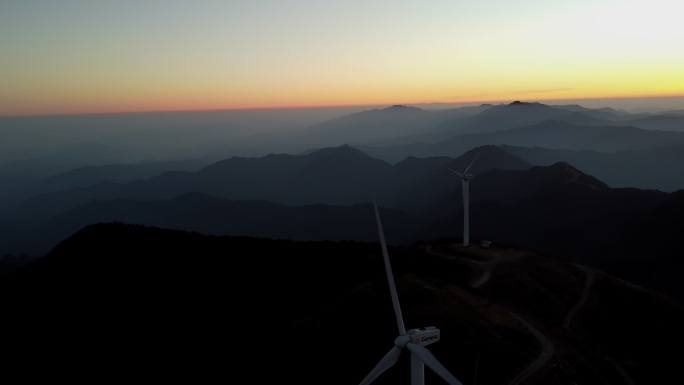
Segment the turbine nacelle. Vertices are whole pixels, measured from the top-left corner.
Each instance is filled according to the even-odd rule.
[[[474,175],[473,174],[463,173],[458,172],[448,167],[447,167],[448,169],[459,176],[465,180],[468,180],[474,177]]]
[[[411,329],[406,332],[408,334],[400,335],[396,338],[394,342],[395,346],[401,348],[405,348],[409,342],[421,346],[426,346],[439,341],[440,339],[440,330],[433,326],[428,326],[429,327]]]
[[[440,330],[432,325],[427,327],[423,328],[412,329],[408,331],[408,334],[412,343],[422,346],[426,346],[436,342],[440,340]]]

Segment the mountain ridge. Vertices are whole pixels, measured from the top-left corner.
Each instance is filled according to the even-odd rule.
[[[2,349],[16,354],[8,357],[8,372],[20,369],[26,350],[36,349],[30,364],[53,368],[55,378],[93,376],[64,363],[75,360],[114,377],[136,375],[163,378],[232,378],[231,370],[253,370],[259,382],[296,377],[301,384],[359,382],[383,355],[394,337],[394,318],[378,242],[300,242],[249,237],[224,237],[120,223],[104,223],[87,226],[56,246],[51,253],[8,276],[0,276],[8,315],[0,320],[3,330],[12,330]],[[473,379],[492,384],[508,384],[542,354],[538,340],[516,317],[528,321],[556,347],[549,362],[529,378],[550,385],[561,385],[571,381],[606,385],[624,381],[620,369],[636,383],[665,381],[677,372],[676,357],[669,352],[682,342],[681,325],[684,320],[684,307],[676,301],[597,271],[586,303],[580,303],[586,273],[575,264],[503,245],[463,247],[452,240],[444,239],[401,247],[388,247],[406,324],[410,327],[434,325],[442,331],[441,340],[429,349],[458,378],[465,382]],[[299,342],[267,359],[271,370],[263,371],[263,360],[251,360],[264,354],[263,347],[282,334],[283,327]],[[253,332],[242,349],[246,356],[201,348],[208,339],[222,346],[237,338],[233,331]],[[388,370],[377,382],[386,385],[406,378],[408,364]],[[471,284],[481,276],[480,262],[496,263],[488,280],[477,288]],[[335,344],[331,341],[358,339],[361,331],[365,346],[360,352],[354,344]],[[583,305],[569,324],[563,326],[572,308],[579,303]],[[56,354],[67,341],[75,349],[69,354]],[[116,353],[125,346],[137,346],[123,358]],[[180,368],[174,371],[160,370],[171,364]],[[329,356],[353,357],[342,362]],[[426,380],[438,381],[426,372]],[[368,220],[373,225],[371,205]],[[149,362],[150,355],[162,361]]]

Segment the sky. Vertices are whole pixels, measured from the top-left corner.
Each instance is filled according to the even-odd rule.
[[[467,2],[452,0],[342,0],[114,0],[0,0],[0,115],[66,114],[77,113],[399,104],[444,103],[684,95],[684,3],[679,0],[483,0]]]

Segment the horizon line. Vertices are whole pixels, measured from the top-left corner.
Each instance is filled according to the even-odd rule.
[[[124,115],[137,114],[205,112],[232,111],[286,110],[320,109],[331,108],[342,108],[365,107],[388,106],[388,107],[400,105],[409,106],[432,105],[461,105],[466,106],[470,105],[493,104],[507,104],[516,101],[533,103],[534,102],[573,101],[579,101],[586,100],[590,101],[609,100],[650,99],[655,99],[684,98],[684,94],[679,94],[675,95],[622,96],[583,97],[565,98],[526,99],[522,98],[464,101],[425,101],[415,102],[381,103],[341,104],[317,105],[268,106],[250,107],[226,108],[188,109],[131,110],[88,112],[80,112],[21,114],[14,114],[4,115],[0,114],[0,118],[43,117],[72,116],[111,115]]]

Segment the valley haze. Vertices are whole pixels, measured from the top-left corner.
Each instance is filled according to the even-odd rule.
[[[667,98],[672,108],[657,107],[658,99],[646,99],[533,102],[518,101],[461,105],[399,105],[227,111],[186,111],[147,113],[8,117],[0,118],[1,147],[0,164],[0,227],[0,254],[38,257],[79,228],[101,221],[121,221],[216,234],[235,234],[297,239],[352,239],[370,241],[376,238],[373,229],[354,223],[359,206],[368,203],[373,190],[379,197],[381,206],[395,210],[402,223],[388,237],[395,242],[405,244],[424,239],[458,234],[460,184],[447,169],[464,169],[475,152],[486,150],[473,169],[473,210],[493,199],[487,210],[495,217],[516,216],[510,208],[490,206],[495,203],[509,205],[531,193],[520,183],[535,176],[502,176],[497,169],[529,173],[540,167],[559,172],[580,173],[597,179],[595,187],[612,195],[630,193],[644,196],[644,203],[625,201],[626,208],[662,204],[684,186],[684,108],[674,108],[683,98]],[[580,260],[580,246],[567,244],[562,238],[534,235],[537,223],[527,228],[497,221],[489,227],[507,242],[520,241],[525,247],[538,248]],[[593,202],[587,201],[576,209],[588,212],[585,219],[539,218],[572,232],[597,226],[596,207],[606,206],[603,197]],[[616,228],[604,241],[617,242],[622,231]],[[576,207],[569,191],[567,201],[548,204]],[[550,213],[556,208],[544,207],[540,213]]]
[[[601,384],[643,383],[672,376],[670,349],[681,342],[684,261],[679,240],[684,224],[684,108],[656,106],[648,99],[630,109],[596,101],[513,101],[459,105],[394,105],[231,111],[187,111],[121,114],[0,117],[0,200],[0,285],[8,298],[2,328],[16,331],[4,347],[19,352],[28,340],[32,346],[58,346],[65,330],[76,345],[110,358],[97,363],[81,355],[73,356],[109,373],[115,364],[108,347],[134,345],[195,371],[211,358],[186,354],[199,348],[190,335],[201,329],[205,338],[224,339],[227,326],[257,325],[264,334],[254,338],[262,344],[274,337],[273,321],[297,332],[302,341],[277,360],[278,378],[294,376],[304,361],[316,366],[300,382],[315,383],[340,367],[317,357],[333,354],[316,336],[356,338],[341,322],[358,331],[371,326],[382,332],[366,335],[368,350],[345,353],[356,363],[332,383],[359,382],[391,343],[391,311],[378,258],[378,231],[373,218],[373,199],[377,199],[407,321],[424,326],[435,323],[444,333],[432,350],[456,377],[495,384],[536,383],[563,385],[570,379]],[[474,174],[469,183],[469,246],[463,246],[464,206],[461,179],[452,170]],[[138,368],[136,352],[115,373],[156,372],[152,365]],[[406,369],[389,369],[376,383],[392,383],[406,377]],[[176,329],[176,346],[162,341],[165,328],[151,325],[165,324]],[[241,315],[210,310],[225,302],[240,305]],[[195,315],[197,322],[182,323],[176,312]],[[658,333],[670,342],[650,339],[648,330]],[[116,323],[119,333],[102,334]],[[95,306],[86,293],[101,296]],[[89,326],[78,326],[83,316],[91,320]],[[236,295],[248,289],[251,300]],[[35,320],[52,320],[38,327]],[[264,353],[249,347],[252,356]],[[73,376],[64,365],[60,373]],[[268,381],[269,373],[255,375]],[[217,375],[211,367],[202,373]]]

